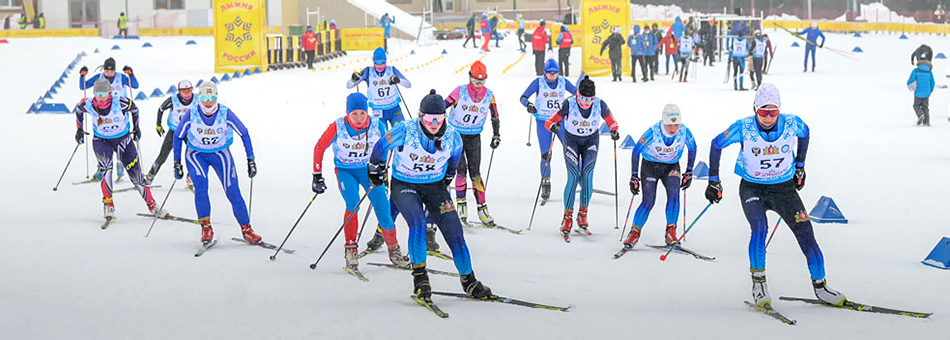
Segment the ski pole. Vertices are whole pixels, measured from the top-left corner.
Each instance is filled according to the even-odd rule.
[[[171,185],[161,205],[157,211],[161,211],[164,207],[170,195],[174,188],[175,184],[176,184],[178,179],[176,178]],[[145,236],[147,238],[150,234],[151,231],[159,217],[157,214],[155,214],[152,222]]]
[[[86,157],[86,179],[89,179],[89,147],[88,143],[85,147]],[[86,97],[86,89],[85,82],[82,83],[83,93],[83,97],[85,101]],[[86,121],[84,118],[83,123],[83,128],[84,134],[88,134],[86,131]]]
[[[689,226],[689,227],[685,229],[683,234],[674,242],[670,246],[666,254],[660,256],[660,261],[666,261],[667,256],[671,253],[673,249],[677,248],[681,243],[687,233],[692,229],[695,224],[704,214],[713,203],[708,203],[704,209],[701,212],[693,221]]]
[[[635,196],[632,196],[629,204],[628,209],[626,216],[624,225],[621,232],[620,241],[622,241],[625,233],[626,225],[628,225],[629,221],[630,214],[632,209],[633,201],[634,203]]]
[[[250,179],[249,197],[248,206],[248,215],[250,221],[251,214],[252,210],[253,196],[253,185],[254,181],[253,177],[251,178]]]
[[[532,126],[532,120],[530,115],[529,117],[528,132],[527,137],[527,141],[526,146],[530,147],[531,145],[531,133],[532,129],[531,124]]]
[[[766,244],[766,248],[767,248],[771,241],[772,237],[774,237],[778,227],[782,221],[782,219],[780,216],[778,220],[776,223],[775,227],[774,227],[772,232],[768,239]]]
[[[615,187],[614,197],[615,199],[615,229],[619,229],[619,201],[618,178],[618,171],[617,148],[617,141],[613,140],[614,171]]]
[[[543,176],[539,184],[537,193],[536,198],[527,230],[530,231],[536,211],[540,197],[541,192],[544,180]],[[548,157],[545,161],[544,165],[541,169],[542,173],[543,173],[549,164],[552,156],[554,142],[557,137],[557,133],[552,133],[552,139],[547,153]]]
[[[682,225],[685,226],[686,224],[687,211],[686,198],[686,192],[687,191],[683,190],[683,220]]]
[[[488,170],[487,170],[485,179],[483,183],[483,187],[487,187],[488,180],[490,176],[490,172],[494,155],[495,149],[492,149],[490,157],[490,160],[488,164]]]
[[[314,193],[314,195],[307,205],[290,230],[285,238],[280,245],[276,250],[274,254],[269,257],[270,260],[273,261],[277,258],[276,257],[280,252],[292,233],[295,229],[319,194]]]
[[[369,215],[370,215],[373,210],[373,206],[371,203],[365,215],[359,231],[357,237],[357,243],[360,241],[362,233],[368,220]]]
[[[393,86],[396,88],[402,103],[403,103],[403,105],[406,109],[406,113],[407,115],[411,115],[412,113],[410,109],[409,109],[405,99],[404,98],[399,87],[400,86]]]
[[[57,191],[62,179],[64,176],[72,160],[79,147],[79,144],[77,143],[59,179],[53,189],[53,191]]]
[[[318,258],[314,263],[310,264],[310,269],[315,270],[317,265],[324,256],[329,249],[332,244],[349,221],[352,217],[356,215],[356,212],[354,212],[344,220],[344,222],[333,237],[324,250]],[[371,186],[363,195],[360,200],[357,204],[357,208],[362,203],[375,186]]]

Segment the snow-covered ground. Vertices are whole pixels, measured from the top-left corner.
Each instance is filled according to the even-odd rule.
[[[97,38],[15,39],[0,47],[2,151],[0,249],[0,339],[193,339],[404,338],[581,339],[674,336],[679,339],[944,338],[950,331],[949,273],[919,263],[946,231],[946,193],[950,188],[946,90],[937,89],[931,101],[933,128],[915,127],[911,96],[904,84],[911,69],[908,54],[922,42],[944,52],[950,38],[922,35],[899,41],[896,35],[828,35],[827,46],[846,50],[863,47],[858,63],[820,49],[817,73],[801,73],[803,48],[789,48],[794,38],[780,31],[768,31],[778,49],[775,64],[766,79],[782,89],[783,111],[801,115],[812,129],[803,200],[809,209],[822,195],[832,196],[852,223],[845,225],[814,225],[824,255],[830,285],[857,301],[936,313],[930,320],[860,313],[776,300],[780,296],[812,296],[805,260],[787,227],[780,227],[768,254],[768,282],[776,307],[799,322],[790,327],[752,311],[741,302],[750,298],[747,246],[750,231],[738,201],[738,178],[730,172],[738,147],[727,149],[723,161],[725,200],[710,209],[689,234],[688,247],[719,258],[714,264],[676,255],[661,263],[658,251],[635,251],[616,261],[610,256],[620,248],[611,197],[595,195],[590,215],[594,236],[565,244],[558,233],[565,172],[559,144],[554,159],[554,200],[539,209],[533,230],[520,236],[479,228],[465,230],[476,273],[495,293],[550,304],[575,306],[566,313],[448,298],[435,299],[452,317],[442,321],[410,300],[410,273],[362,265],[371,282],[363,283],[341,271],[343,243],[339,238],[315,271],[308,269],[342,222],[343,206],[332,175],[327,175],[331,190],[316,201],[286,245],[297,253],[267,260],[271,252],[228,241],[240,233],[219,183],[212,184],[213,217],[219,244],[199,259],[191,256],[198,246],[199,228],[178,222],[159,221],[149,238],[143,238],[151,220],[134,215],[147,210],[134,192],[116,194],[117,224],[100,231],[101,205],[98,185],[70,185],[86,177],[84,148],[80,148],[58,192],[51,191],[73,147],[74,116],[23,114],[80,50],[90,52],[79,64],[98,65],[109,55],[133,67],[146,93],[184,79],[210,79],[212,66],[211,38],[148,38],[155,48],[141,49],[142,41],[117,42]],[[368,52],[356,52],[325,64],[342,66],[329,71],[291,70],[261,74],[220,84],[219,100],[238,113],[251,132],[258,162],[252,217],[254,227],[270,243],[280,243],[310,198],[312,147],[328,123],[344,112],[345,81]],[[659,118],[663,104],[678,103],[700,146],[698,160],[707,160],[710,139],[737,119],[751,114],[753,92],[735,92],[722,82],[726,61],[713,68],[699,67],[696,78],[683,85],[661,75],[650,84],[597,80],[597,92],[614,110],[623,135],[638,136]],[[482,59],[489,67],[488,85],[496,93],[502,117],[502,144],[497,150],[487,194],[491,211],[498,222],[512,228],[526,228],[539,181],[537,140],[525,147],[529,117],[517,100],[527,84],[535,79],[531,54],[504,75],[501,71],[518,58],[517,43],[510,39]],[[431,87],[444,94],[468,80],[462,67],[480,56],[452,41],[421,49],[395,64],[402,70],[433,60],[445,48],[449,55],[424,68],[405,72],[415,86],[402,91],[413,111]],[[161,141],[152,125],[160,98],[140,102],[143,165],[151,166]],[[613,191],[612,141],[603,137],[595,188]],[[165,207],[175,215],[195,216],[191,194],[178,184]],[[662,196],[644,230],[642,245],[663,242]],[[629,150],[618,151],[621,223],[628,203]],[[77,86],[78,68],[53,100],[73,106],[82,95]],[[705,206],[702,180],[688,190],[688,221]],[[170,160],[155,181],[155,197],[161,201],[173,180]],[[431,275],[435,290],[460,291],[458,279]],[[240,142],[233,146],[245,197],[249,194]],[[936,61],[937,84],[946,83],[947,61]],[[411,44],[393,41],[393,58],[408,54]],[[430,268],[455,270],[451,262],[430,258]],[[404,250],[408,232],[402,219],[396,223]],[[581,51],[574,51],[572,79],[578,75]],[[482,171],[487,171],[490,150],[485,142]],[[382,252],[363,261],[389,262]],[[185,39],[197,39],[198,46],[184,46]]]

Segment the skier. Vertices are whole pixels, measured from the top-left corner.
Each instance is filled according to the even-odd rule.
[[[123,68],[124,74],[118,74],[116,71],[116,64],[114,59],[110,57],[106,59],[100,67],[103,72],[93,76],[87,80],[85,77],[89,71],[87,67],[83,66],[80,70],[79,88],[84,91],[93,87],[93,86],[98,79],[103,78],[109,82],[111,90],[112,96],[117,97],[125,97],[131,99],[131,90],[126,87],[127,86],[133,89],[137,89],[139,85],[131,67],[127,66]],[[125,172],[121,157],[117,157],[118,162],[117,181],[123,177]],[[102,173],[98,170],[93,176],[93,180],[98,180]]]
[[[732,59],[734,79],[734,90],[739,91],[746,91],[743,84],[746,60],[748,53],[748,43],[741,31],[740,31],[735,39],[732,40],[732,44],[730,47],[730,54]]]
[[[761,30],[756,30],[754,34],[754,38],[751,43],[753,70],[751,78],[753,82],[753,90],[756,90],[763,82],[762,76],[765,66],[765,58],[768,53],[771,53],[771,46],[768,42],[767,38],[762,34]]]
[[[804,167],[810,137],[809,128],[799,117],[789,114],[780,114],[781,101],[778,89],[773,84],[763,84],[756,93],[754,101],[755,115],[737,121],[713,139],[710,150],[709,179],[705,194],[710,203],[720,203],[723,190],[719,175],[720,159],[723,148],[740,142],[741,148],[734,170],[742,179],[738,190],[743,211],[752,229],[752,234],[749,245],[750,269],[752,273],[752,295],[757,306],[766,307],[771,305],[765,277],[766,238],[768,233],[766,210],[776,211],[793,232],[806,258],[816,297],[826,303],[840,306],[845,300],[845,295],[828,287],[825,280],[824,259],[816,240],[808,215],[797,191],[804,187],[806,175]]]
[[[183,80],[178,83],[178,93],[167,98],[162,104],[157,113],[156,130],[160,137],[165,136],[159,153],[156,159],[145,178],[147,184],[151,184],[173,148],[173,143],[175,132],[180,124],[182,117],[188,114],[192,110],[197,108],[197,103],[193,95],[193,87],[190,81]],[[170,110],[167,122],[168,127],[171,132],[165,135],[165,130],[162,125],[162,119],[163,115],[166,110]],[[193,191],[193,185],[189,176],[188,179],[188,187]]]
[[[814,72],[815,66],[815,56],[817,48],[822,48],[826,38],[818,26],[817,22],[813,22],[810,27],[795,33],[798,35],[804,34],[807,41],[805,48],[804,68],[803,72],[807,72],[808,68],[808,57],[811,53],[812,63],[812,72]],[[822,40],[820,44],[816,43],[819,36]]]
[[[394,127],[375,146],[369,160],[368,171],[371,183],[376,186],[384,185],[387,171],[384,156],[390,150],[394,150],[393,171],[391,183],[394,201],[409,225],[409,252],[413,270],[414,296],[427,303],[431,303],[431,288],[426,269],[425,235],[426,231],[426,210],[431,215],[452,251],[453,260],[460,275],[463,290],[474,298],[486,298],[491,296],[491,290],[475,278],[468,248],[464,239],[462,227],[450,195],[446,188],[453,180],[458,162],[463,152],[462,139],[453,127],[446,123],[445,100],[432,89],[421,101],[419,118],[405,121]]]
[[[358,213],[360,195],[359,191],[360,185],[366,190],[371,190],[368,197],[373,207],[389,252],[389,258],[394,265],[409,268],[408,258],[401,253],[391,212],[386,186],[370,187],[370,181],[365,171],[370,152],[387,130],[386,125],[377,118],[367,116],[368,107],[366,98],[362,93],[350,93],[346,100],[346,116],[337,119],[328,126],[314,147],[312,188],[315,193],[322,194],[326,192],[327,188],[323,174],[323,157],[327,148],[333,146],[335,173],[340,191],[346,204],[344,221],[348,221],[344,228],[345,236],[345,250],[346,270],[352,274],[359,276],[357,249]]]
[[[241,228],[243,237],[248,243],[255,244],[261,242],[262,237],[255,233],[251,226],[247,208],[241,193],[236,168],[229,148],[235,134],[239,135],[246,150],[249,178],[254,178],[257,173],[252,144],[248,131],[235,113],[225,106],[217,102],[217,88],[214,82],[204,82],[198,90],[199,105],[183,117],[174,136],[174,167],[176,179],[183,179],[184,173],[181,162],[183,143],[187,143],[186,156],[189,176],[194,183],[195,193],[194,198],[196,211],[201,228],[201,244],[207,247],[213,240],[213,232],[210,220],[211,206],[208,192],[209,182],[209,167],[214,169],[231,204],[233,213]]]
[[[545,64],[545,75],[532,81],[521,96],[520,101],[535,118],[537,125],[536,129],[539,149],[541,154],[540,169],[542,180],[542,188],[541,197],[545,202],[550,198],[551,184],[550,180],[551,172],[551,158],[553,151],[551,144],[553,138],[551,133],[545,126],[545,121],[550,118],[560,110],[562,102],[571,94],[577,92],[577,88],[566,77],[558,76],[558,63],[552,59],[548,59]],[[533,103],[528,100],[533,94],[535,98]],[[563,141],[563,134],[558,134],[558,138]]]
[[[488,13],[483,13],[480,21],[481,27],[481,33],[483,41],[483,44],[481,48],[483,52],[489,52],[489,45],[491,38],[491,34],[492,30],[491,23],[488,16]]]
[[[497,148],[500,143],[500,122],[494,95],[485,85],[487,78],[487,67],[480,61],[475,61],[470,68],[468,84],[457,87],[446,99],[445,104],[447,109],[452,108],[448,116],[448,122],[461,136],[463,152],[460,157],[455,179],[456,199],[459,218],[463,224],[467,224],[466,179],[466,171],[470,175],[473,191],[477,204],[477,214],[481,222],[488,227],[495,227],[495,222],[488,212],[485,195],[485,188],[480,176],[481,146],[481,133],[487,120],[490,116],[493,133],[490,144],[491,149]]]
[[[586,75],[583,80],[579,83],[577,95],[565,100],[556,114],[546,121],[546,126],[552,133],[558,133],[560,129],[560,123],[563,119],[565,132],[563,138],[565,161],[568,172],[568,179],[564,192],[564,214],[560,230],[567,242],[572,226],[574,202],[576,195],[575,191],[579,183],[581,188],[581,200],[578,215],[578,226],[584,234],[591,235],[587,215],[592,193],[593,171],[596,164],[596,160],[599,143],[599,131],[602,119],[610,130],[611,138],[615,141],[620,138],[617,124],[606,103],[596,96],[594,82]]]
[[[688,68],[694,49],[694,41],[691,29],[688,29],[687,33],[683,35],[679,42],[679,49],[677,55],[679,59],[678,63],[682,63],[680,69],[679,82],[687,82]]]
[[[667,194],[665,243],[670,245],[677,240],[676,221],[680,209],[679,196],[680,189],[686,190],[691,184],[697,146],[691,131],[682,123],[681,112],[676,104],[667,104],[663,109],[661,121],[656,123],[644,133],[632,151],[632,173],[629,184],[631,193],[635,196],[641,192],[640,166],[639,162],[641,153],[643,157],[642,167],[643,181],[643,199],[637,209],[630,232],[623,243],[625,250],[630,250],[638,241],[643,227],[646,223],[655,201],[658,182],[662,182]],[[679,163],[685,147],[688,150],[686,171],[681,176]]]
[[[139,140],[141,135],[138,109],[130,99],[113,94],[109,81],[105,79],[98,79],[93,85],[93,99],[83,98],[74,109],[77,121],[76,142],[82,145],[85,141],[85,133],[83,129],[84,117],[86,113],[95,119],[91,120],[94,134],[93,147],[98,163],[98,170],[101,175],[100,182],[103,198],[105,223],[101,226],[105,229],[114,219],[114,211],[113,192],[111,172],[113,167],[113,153],[117,154],[124,164],[129,164],[129,172],[131,180],[142,197],[151,213],[161,218],[169,218],[168,213],[160,209],[153,198],[150,188],[145,184],[138,158],[137,150],[133,140]]]
[[[347,89],[352,88],[361,82],[366,82],[366,91],[368,99],[368,105],[372,110],[372,116],[380,118],[383,123],[395,126],[404,119],[400,104],[402,100],[397,86],[401,85],[406,88],[411,88],[411,83],[397,68],[387,65],[386,51],[378,47],[373,54],[374,67],[365,67],[362,71],[353,73],[347,83]]]
[[[925,59],[919,59],[917,68],[913,70],[907,82],[907,84],[914,93],[914,98],[913,107],[917,117],[917,125],[930,126],[930,122],[929,99],[935,87],[935,82],[932,71],[932,65],[930,61]]]

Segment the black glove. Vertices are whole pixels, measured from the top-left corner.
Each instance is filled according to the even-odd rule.
[[[313,178],[312,187],[313,192],[317,194],[322,194],[326,192],[327,187],[325,181],[321,173],[313,174]]]
[[[183,168],[181,163],[179,162],[181,161],[175,161],[174,164],[174,177],[177,179],[182,179],[184,176]]]
[[[620,139],[620,136],[618,131],[616,130],[611,130],[610,133],[611,139],[615,141]]]
[[[560,128],[559,123],[554,123],[556,124],[552,124],[549,129],[552,133],[556,134],[559,132]]]
[[[165,131],[162,125],[156,125],[156,130],[159,136],[161,137],[164,135]]]
[[[819,46],[819,48],[823,48],[823,46],[824,42],[822,42]]]
[[[497,148],[499,145],[501,141],[500,135],[493,135],[493,136],[490,143],[490,147],[493,149]]]
[[[640,190],[640,180],[637,174],[632,174],[630,180],[629,184],[631,193],[635,196],[639,194]]]
[[[532,114],[537,113],[537,109],[533,103],[529,103],[527,106],[527,112],[532,113]]]
[[[386,164],[379,165],[373,164],[368,164],[368,176],[370,181],[373,186],[383,186],[386,181]]]
[[[449,187],[453,185],[455,175],[450,176],[449,174],[446,174],[442,181],[444,186]]]
[[[390,84],[398,84],[402,81],[401,80],[398,76],[394,75],[390,77]]]
[[[722,187],[720,181],[716,181],[710,180],[708,184],[706,189],[705,196],[710,203],[719,203],[722,198]]]
[[[139,141],[141,137],[141,132],[138,126],[135,126],[133,129],[133,138],[135,142]]]
[[[123,72],[129,76],[132,76],[133,72],[132,68],[127,65],[125,65],[122,70],[123,70]]]
[[[79,73],[82,77],[83,76],[87,75],[89,71],[87,67],[85,66],[84,66],[80,69]]]
[[[796,167],[796,170],[794,176],[795,186],[796,190],[801,190],[804,186],[805,185],[806,173],[803,167]]]
[[[693,178],[693,174],[692,170],[688,170],[682,174],[682,178],[681,189],[684,190],[689,188],[691,184]]]
[[[351,79],[355,82],[357,82],[361,80],[362,76],[360,72],[355,72],[351,75]]]
[[[256,162],[252,159],[248,159],[248,172],[249,178],[253,178],[256,176],[257,172]]]
[[[84,144],[84,141],[85,133],[82,129],[78,129],[78,127],[75,135],[75,139],[78,144]]]

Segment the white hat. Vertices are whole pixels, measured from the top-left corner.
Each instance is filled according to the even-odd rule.
[[[812,28],[816,28],[818,27],[818,23],[816,22],[812,22],[811,26]]]
[[[754,109],[761,108],[768,105],[774,105],[777,107],[781,107],[781,100],[779,91],[776,86],[770,83],[763,83],[756,92],[754,102]]]
[[[178,87],[179,90],[188,89],[192,89],[193,87],[191,82],[187,80],[183,80],[179,82],[177,87]]]
[[[663,109],[662,115],[663,125],[670,125],[681,124],[681,112],[679,108],[676,104],[667,104]]]
[[[217,88],[215,83],[210,81],[208,82],[204,82],[199,86],[198,93],[199,96],[203,95],[207,95],[216,96],[217,94]]]

